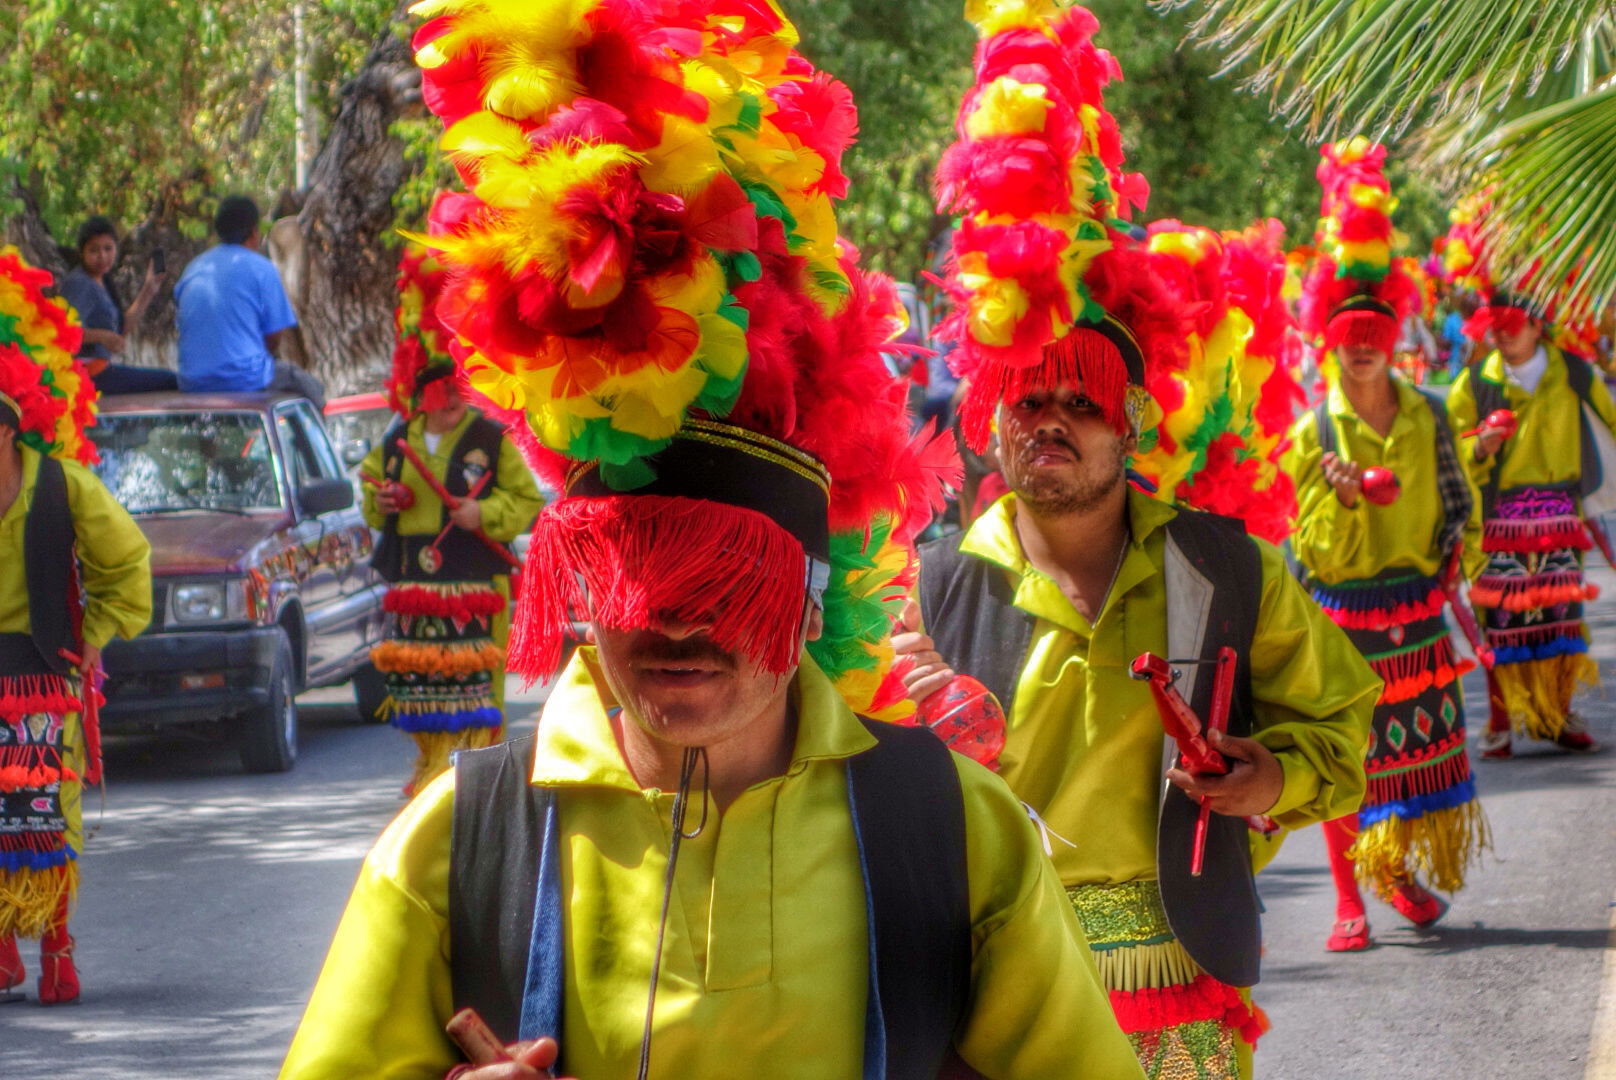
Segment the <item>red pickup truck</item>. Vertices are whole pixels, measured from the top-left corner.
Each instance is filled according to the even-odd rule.
[[[151,541],[154,588],[153,619],[148,629],[132,641],[112,641],[103,654],[108,680],[102,719],[108,730],[219,720],[238,742],[242,764],[248,772],[286,771],[297,755],[297,692],[353,680],[361,716],[373,720],[386,688],[367,656],[384,631],[383,583],[368,567],[373,538],[356,505],[353,484],[310,401],[281,395],[165,393],[105,398],[92,435],[103,457],[96,471]]]

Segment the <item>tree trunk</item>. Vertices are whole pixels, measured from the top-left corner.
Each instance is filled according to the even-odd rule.
[[[19,248],[23,258],[34,265],[48,270],[59,279],[69,269],[48,226],[41,215],[37,202],[32,193],[16,176],[12,176],[6,183],[8,199],[20,205],[19,211],[0,220],[0,246],[14,245]]]
[[[402,0],[359,71],[344,89],[338,114],[311,170],[309,185],[299,215],[275,222],[268,231],[266,252],[277,264],[299,319],[299,329],[283,338],[281,356],[309,367],[336,394],[380,388],[392,351],[397,246],[392,235],[394,193],[416,168],[405,159],[403,142],[389,133],[393,123],[408,110],[421,107],[419,73],[414,65],[406,31],[408,0]]]

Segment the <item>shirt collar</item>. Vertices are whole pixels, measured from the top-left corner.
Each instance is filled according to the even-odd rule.
[[[16,444],[21,453],[21,484],[16,498],[0,520],[8,521],[25,519],[31,506],[34,487],[36,483],[42,455],[30,447],[20,442]]]
[[[1394,371],[1390,377],[1398,402],[1398,412],[1393,424],[1393,431],[1415,424],[1416,408],[1424,408],[1420,392]],[[1342,388],[1338,377],[1328,381],[1327,410],[1331,417],[1349,420],[1357,424],[1362,423]],[[1367,425],[1362,425],[1366,431],[1373,433]]]
[[[977,556],[1019,574],[1027,570],[1027,563],[1015,529],[1014,520],[1016,501],[1014,493],[1001,498],[972,524],[960,546],[961,553]],[[1177,510],[1170,504],[1147,495],[1130,486],[1127,495],[1131,547],[1142,548],[1152,533],[1176,516]]]
[[[582,646],[559,678],[542,712],[537,730],[532,783],[541,786],[597,786],[636,792],[643,790],[628,769],[608,712],[617,708],[593,646]],[[814,761],[849,758],[874,747],[876,742],[813,661],[805,652],[791,690],[798,717],[796,740],[787,775],[796,775]]]

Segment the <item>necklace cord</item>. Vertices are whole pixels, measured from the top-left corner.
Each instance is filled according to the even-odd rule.
[[[649,986],[636,1080],[647,1080],[653,1028],[654,1011],[666,930],[678,856],[682,839],[694,839],[705,830],[708,818],[708,790],[710,771],[707,752],[703,746],[684,750],[678,787],[676,791],[671,812],[671,835],[668,860]],[[702,770],[702,813],[694,831],[685,834],[684,825],[691,785],[698,761]]]

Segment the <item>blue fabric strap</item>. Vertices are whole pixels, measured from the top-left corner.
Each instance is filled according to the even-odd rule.
[[[887,1052],[885,1023],[881,1003],[876,943],[874,931],[876,920],[870,884],[870,875],[852,772],[848,765],[847,786],[851,819],[858,852],[861,877],[865,892],[867,928],[868,980],[862,1074],[864,1080],[884,1080],[887,1073]]]
[[[543,827],[537,888],[519,1027],[519,1038],[525,1041],[545,1036],[560,1037],[562,1003],[564,992],[563,909],[559,865],[559,836],[557,802],[553,792],[546,790],[543,794]]]

